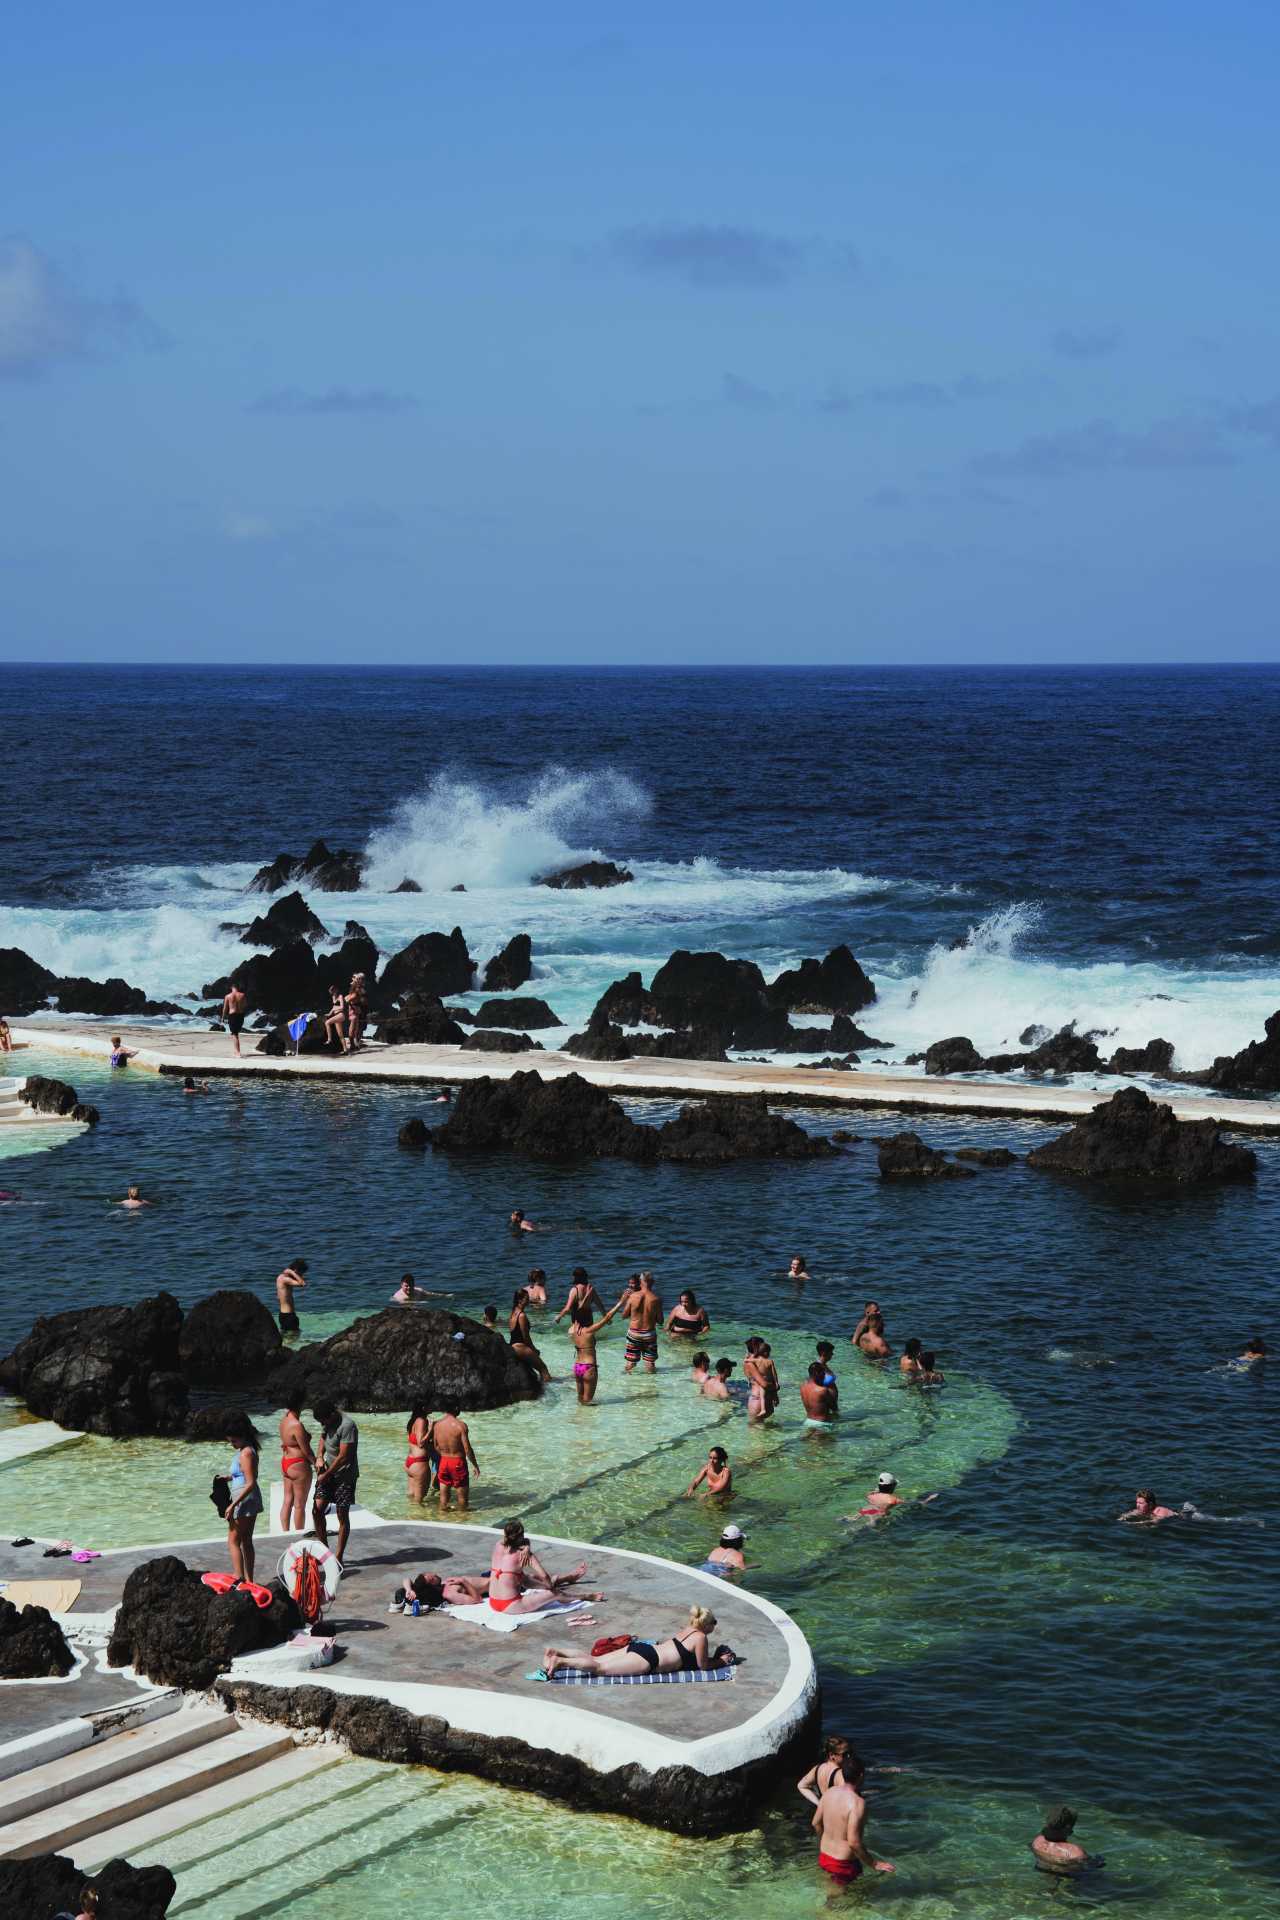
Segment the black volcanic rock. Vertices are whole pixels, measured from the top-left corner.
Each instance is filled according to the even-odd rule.
[[[531,996],[487,999],[472,1017],[475,1027],[502,1027],[519,1031],[527,1031],[564,1025],[563,1021],[545,1001]]]
[[[248,1593],[233,1591],[217,1595],[179,1559],[169,1554],[141,1564],[128,1575],[107,1650],[108,1666],[129,1666],[158,1685],[206,1692],[240,1654],[279,1643],[301,1622],[280,1581],[262,1581],[273,1595],[270,1608],[260,1608]]]
[[[436,995],[414,992],[407,995],[398,1010],[381,1019],[376,1031],[378,1041],[391,1045],[414,1044],[461,1045],[465,1038],[464,1030],[449,1014]]]
[[[594,1062],[609,1062],[632,1058],[631,1043],[622,1028],[599,1014],[597,1009],[592,1015],[585,1030],[571,1036],[564,1050],[575,1057]]]
[[[240,937],[244,943],[253,946],[279,948],[299,939],[313,941],[328,938],[327,930],[307,904],[301,892],[295,891],[273,902],[266,915],[257,916]]]
[[[8,1016],[25,1016],[43,1008],[57,991],[58,977],[36,962],[20,948],[1,948],[0,953],[0,1004]]]
[[[164,1920],[177,1888],[174,1876],[163,1866],[134,1867],[122,1860],[113,1860],[89,1874],[68,1856],[45,1853],[26,1858],[0,1860],[0,1912],[10,1920],[58,1920],[58,1916],[74,1914],[81,1910],[80,1894],[90,1882],[98,1893],[97,1920]]]
[[[1237,1181],[1252,1178],[1258,1162],[1252,1149],[1222,1142],[1217,1120],[1179,1121],[1168,1104],[1153,1102],[1142,1089],[1124,1088],[1096,1107],[1066,1133],[1027,1155],[1031,1167],[1089,1177],[1147,1179],[1184,1183]]]
[[[464,1050],[492,1053],[514,1053],[542,1049],[542,1045],[525,1032],[511,1032],[487,1027],[478,1029],[466,1037],[461,1043]]]
[[[798,968],[783,972],[766,990],[771,1003],[794,1012],[809,1013],[855,1013],[876,1000],[876,990],[848,947],[842,943],[820,960],[805,958]]]
[[[1265,1021],[1264,1039],[1250,1043],[1235,1055],[1217,1057],[1211,1067],[1202,1073],[1186,1077],[1216,1090],[1248,1093],[1280,1091],[1280,1009]]]
[[[185,1314],[178,1340],[179,1367],[188,1382],[195,1385],[242,1387],[260,1380],[271,1368],[281,1352],[281,1337],[272,1314],[257,1296],[243,1289],[222,1289],[199,1301]]]
[[[693,952],[677,949],[655,974],[646,999],[657,1012],[639,1016],[672,1027],[735,1028],[767,1012],[768,1004],[762,971],[751,961],[729,959],[717,952]]]
[[[613,982],[607,987],[594,1007],[588,1026],[597,1021],[608,1021],[624,1026],[633,1026],[650,1020],[649,1002],[640,973],[633,971],[621,979]],[[654,1014],[655,1023],[661,1024],[660,1016]]]
[[[102,982],[79,976],[57,976],[18,948],[0,949],[0,1007],[8,1017],[21,1017],[41,1010],[55,999],[60,1012],[119,1018],[135,1015],[175,1014],[184,1011],[172,1002],[154,1002],[140,989],[115,976]]]
[[[101,1116],[97,1107],[80,1101],[74,1087],[60,1080],[40,1075],[28,1075],[19,1091],[18,1099],[36,1112],[52,1114],[94,1126],[98,1124]]]
[[[579,890],[608,888],[634,881],[634,874],[629,870],[609,861],[592,861],[537,877],[533,884],[561,890]]]
[[[927,1146],[915,1132],[905,1131],[879,1141],[877,1152],[880,1178],[887,1181],[911,1179],[973,1177],[971,1168],[948,1160],[944,1154]]]
[[[388,960],[377,989],[378,1002],[384,1006],[409,993],[443,996],[450,993],[464,993],[471,990],[474,968],[462,931],[456,926],[449,935],[432,931],[418,936],[403,949]]]
[[[234,968],[229,975],[204,985],[202,992],[207,997],[222,997],[231,985],[239,986],[246,994],[250,1011],[291,1018],[301,1012],[315,1009],[322,1001],[315,953],[307,940],[298,939],[277,950],[255,954]]]
[[[38,1318],[30,1334],[0,1361],[0,1388],[23,1398],[31,1412],[63,1426],[110,1436],[182,1433],[187,1413],[187,1388],[178,1371],[178,1343],[183,1314],[175,1298],[164,1292],[129,1307],[97,1306]]]
[[[532,977],[532,942],[529,934],[521,933],[512,937],[500,952],[488,961],[485,967],[481,984],[485,991],[491,993],[510,993],[516,991]]]
[[[501,1338],[470,1319],[435,1307],[387,1307],[324,1341],[296,1350],[273,1377],[272,1396],[288,1396],[288,1404],[310,1404],[319,1395],[332,1399],[345,1411],[400,1411],[426,1398],[435,1406],[451,1404],[472,1410],[497,1408],[538,1394],[538,1379]]]
[[[1019,1156],[1008,1149],[994,1148],[963,1147],[956,1150],[956,1159],[991,1168],[1003,1168],[1016,1163]]]
[[[75,1662],[62,1630],[46,1608],[28,1603],[21,1610],[0,1596],[0,1680],[61,1677],[71,1672]]]
[[[364,974],[366,991],[371,996],[376,996],[378,988],[377,974],[378,950],[376,945],[362,928],[353,935],[349,933],[335,952],[316,955],[316,979],[321,1005],[327,1006],[329,988],[336,986],[345,991],[356,973]]]
[[[925,1050],[923,1057],[926,1073],[943,1076],[980,1070],[985,1064],[971,1041],[966,1036],[956,1036],[934,1043]]]
[[[699,1165],[723,1164],[744,1159],[806,1159],[830,1156],[835,1150],[826,1138],[808,1133],[790,1118],[770,1112],[765,1094],[713,1095],[684,1106],[677,1117],[658,1129],[659,1157],[666,1161]]]
[[[331,851],[323,839],[318,839],[302,858],[286,853],[279,854],[276,859],[258,870],[247,885],[246,891],[270,894],[293,882],[306,880],[319,891],[355,891],[360,885],[363,862],[362,856],[348,850]]]
[[[423,1151],[431,1144],[431,1130],[422,1118],[415,1116],[404,1122],[398,1131],[397,1144],[402,1148],[413,1151]]]
[[[392,890],[398,894],[412,894],[421,893],[423,890],[420,884],[407,876]]]
[[[724,1061],[728,1058],[722,1034],[715,1028],[696,1028],[665,1030],[657,1034],[631,1034],[626,1037],[626,1044],[631,1057],[640,1057],[699,1061]]]
[[[1117,1048],[1107,1063],[1107,1071],[1117,1074],[1140,1073],[1168,1077],[1173,1070],[1174,1044],[1161,1038],[1154,1038],[1141,1048]]]

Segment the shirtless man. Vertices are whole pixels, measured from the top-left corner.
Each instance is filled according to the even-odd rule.
[[[836,1408],[832,1389],[825,1384],[826,1369],[821,1361],[815,1361],[809,1366],[807,1379],[800,1386],[800,1394],[806,1417],[806,1423],[811,1426],[828,1426],[834,1422]]]
[[[135,1209],[149,1206],[153,1203],[142,1197],[140,1187],[134,1184],[128,1188],[125,1198],[116,1204],[124,1208]]]
[[[838,1772],[833,1772],[830,1783],[820,1796],[811,1823],[813,1830],[820,1836],[819,1867],[838,1883],[849,1883],[859,1878],[864,1868],[886,1873],[895,1872],[894,1864],[870,1853],[865,1841],[866,1805],[861,1793],[865,1770],[863,1763],[853,1752],[846,1752]]]
[[[307,1287],[305,1276],[309,1265],[305,1259],[299,1259],[289,1263],[276,1278],[279,1326],[283,1334],[297,1334],[301,1329],[294,1301],[295,1289]]]
[[[922,1342],[918,1337],[912,1337],[905,1342],[902,1354],[899,1360],[899,1371],[902,1376],[908,1378],[918,1378],[922,1375],[923,1367],[921,1358]]]
[[[241,1052],[240,1039],[247,1008],[247,996],[240,987],[233,985],[224,996],[221,1008],[221,1016],[228,1030],[232,1036],[235,1056],[240,1057]]]
[[[734,1362],[726,1357],[722,1357],[715,1363],[715,1367],[703,1380],[700,1391],[703,1396],[726,1401],[731,1398],[728,1383],[734,1368]]]
[[[1118,1517],[1122,1521],[1131,1521],[1152,1524],[1178,1519],[1182,1516],[1174,1509],[1158,1504],[1155,1493],[1149,1489],[1141,1489],[1136,1493],[1134,1508]]]
[[[531,1233],[536,1230],[534,1225],[520,1209],[513,1209],[509,1218],[509,1227],[512,1233],[518,1236],[523,1233]]]
[[[879,1311],[870,1312],[853,1338],[853,1343],[866,1357],[878,1360],[888,1358],[889,1348],[885,1335],[884,1321]]]
[[[461,1420],[456,1406],[449,1406],[432,1427],[432,1442],[438,1454],[437,1479],[440,1512],[447,1511],[456,1492],[459,1511],[468,1509],[470,1468],[478,1475],[480,1471],[465,1422]]]
[[[1079,1843],[1070,1838],[1078,1816],[1068,1807],[1062,1806],[1050,1810],[1046,1816],[1040,1832],[1030,1843],[1039,1870],[1061,1875],[1075,1875],[1090,1864],[1090,1856]]]
[[[619,1308],[628,1313],[629,1321],[623,1373],[633,1373],[637,1360],[643,1360],[647,1373],[656,1373],[658,1338],[657,1329],[662,1325],[664,1317],[662,1300],[653,1289],[651,1271],[642,1271],[619,1299]]]

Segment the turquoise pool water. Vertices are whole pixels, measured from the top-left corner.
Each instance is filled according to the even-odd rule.
[[[397,1154],[394,1134],[417,1100],[390,1089],[221,1088],[198,1102],[149,1077],[116,1077],[64,1060],[44,1067],[92,1088],[105,1116],[96,1133],[6,1168],[21,1201],[0,1210],[0,1340],[17,1339],[39,1310],[172,1288],[184,1302],[225,1283],[268,1289],[282,1257],[309,1255],[314,1283],[303,1298],[304,1333],[315,1338],[382,1304],[405,1266],[469,1311],[504,1303],[534,1257],[560,1286],[581,1259],[609,1290],[640,1260],[654,1265],[667,1293],[692,1283],[713,1313],[712,1350],[740,1358],[748,1330],[771,1337],[786,1388],[780,1421],[762,1431],[694,1396],[680,1364],[623,1381],[617,1335],[605,1342],[599,1403],[582,1413],[560,1381],[541,1403],[475,1416],[477,1521],[522,1511],[532,1528],[699,1560],[723,1515],[680,1497],[714,1436],[734,1460],[733,1517],[748,1528],[757,1588],[791,1611],[816,1647],[828,1723],[851,1732],[872,1765],[874,1843],[898,1863],[898,1876],[848,1896],[915,1919],[1021,1920],[1071,1902],[1123,1907],[1139,1920],[1182,1920],[1191,1911],[1262,1920],[1278,1906],[1270,1816],[1280,1440],[1269,1382],[1225,1364],[1251,1333],[1273,1334],[1280,1149],[1264,1145],[1255,1188],[1161,1196],[1080,1188],[1018,1167],[931,1192],[882,1188],[866,1143],[829,1164],[697,1174],[681,1168],[531,1167],[497,1158],[463,1166]],[[802,1804],[784,1790],[750,1836],[693,1844],[466,1780],[350,1762],[321,1777],[326,1804],[269,1802],[166,1843],[184,1911],[223,1920],[354,1912],[379,1920],[426,1903],[451,1913],[497,1897],[519,1920],[546,1912],[699,1920],[740,1899],[785,1918],[827,1911]],[[0,1523],[104,1545],[214,1532],[207,1480],[223,1449],[91,1440],[0,1470]],[[949,1384],[923,1397],[853,1358],[846,1337],[869,1293],[885,1302],[892,1337],[918,1332],[937,1347]],[[1027,1846],[1046,1804],[1065,1797],[1081,1812],[1081,1837],[1109,1860],[1098,1880],[1064,1895],[1032,1872]],[[834,1442],[802,1431],[794,1387],[819,1333],[838,1341],[843,1418]],[[404,1513],[401,1421],[362,1416],[365,1498],[388,1517]],[[843,1521],[884,1466],[939,1500],[873,1532]],[[1114,1524],[1147,1479],[1172,1501],[1251,1524],[1199,1524],[1144,1534]],[[1025,1146],[1044,1135],[1028,1125],[928,1120],[930,1141]],[[130,1219],[109,1206],[130,1178],[155,1194],[155,1210]],[[502,1230],[515,1204],[546,1225],[530,1252]],[[806,1252],[815,1279],[798,1294],[781,1277],[791,1253]],[[555,1373],[567,1372],[568,1344],[547,1329],[542,1343]],[[854,1116],[860,1134],[898,1130],[898,1116]]]

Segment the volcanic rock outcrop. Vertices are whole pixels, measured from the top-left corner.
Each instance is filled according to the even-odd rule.
[[[240,934],[242,941],[251,946],[278,948],[300,938],[314,942],[328,937],[327,929],[310,908],[299,890],[275,900],[266,913],[255,918]],[[223,930],[239,930],[229,926]]]
[[[731,959],[717,952],[674,951],[646,988],[638,971],[612,983],[597,1002],[583,1040],[607,1024],[625,1027],[649,1024],[678,1031],[694,1030],[713,1039],[719,1053],[696,1054],[686,1057],[719,1057],[725,1048],[813,1053],[829,1046],[842,1051],[882,1044],[861,1033],[847,1016],[876,998],[874,988],[846,946],[834,949],[821,961],[809,959],[768,986],[755,962]],[[836,1016],[830,1029],[795,1028],[787,1016],[792,1011],[831,1011]],[[634,1037],[628,1035],[625,1042],[634,1048]]]
[[[1028,1051],[982,1056],[967,1036],[954,1036],[934,1043],[922,1053],[907,1056],[907,1064],[924,1064],[927,1074],[944,1076],[975,1072],[1004,1073],[1022,1071],[1034,1074],[1057,1075],[1076,1072],[1147,1073],[1168,1077],[1172,1073],[1173,1043],[1155,1037],[1142,1048],[1119,1048],[1104,1062],[1092,1033],[1078,1034],[1073,1023],[1048,1036],[1042,1028],[1024,1028],[1023,1038],[1032,1033],[1044,1035]]]
[[[474,966],[461,930],[456,926],[449,935],[432,931],[420,935],[388,960],[378,984],[377,1001],[380,1006],[388,1006],[403,995],[418,993],[438,996],[471,991]]]
[[[1280,1009],[1265,1021],[1264,1039],[1250,1043],[1235,1055],[1217,1057],[1211,1068],[1187,1078],[1216,1090],[1249,1093],[1280,1092]]]
[[[465,1038],[464,1030],[448,1013],[437,995],[414,992],[405,996],[398,1009],[383,1018],[376,1029],[376,1040],[390,1045],[411,1044],[461,1045]]]
[[[276,1363],[281,1352],[281,1336],[272,1314],[258,1297],[244,1289],[222,1289],[196,1303],[184,1316],[178,1338],[178,1365],[188,1383],[199,1386],[239,1386],[259,1380]]]
[[[32,959],[21,948],[0,949],[0,1004],[7,1015],[20,1017],[37,1012],[55,1000],[59,1011],[119,1018],[140,1015],[176,1014],[184,1010],[172,1002],[150,1000],[144,992],[115,976],[101,983],[81,976],[58,976]]]
[[[591,861],[537,877],[533,884],[560,890],[580,890],[609,888],[634,881],[634,873],[610,861]]]
[[[496,1053],[516,1053],[533,1050],[542,1050],[542,1044],[524,1032],[510,1032],[495,1028],[480,1028],[465,1038],[461,1044],[464,1051]]]
[[[1179,1121],[1168,1104],[1155,1102],[1140,1088],[1124,1088],[1099,1105],[1062,1136],[1028,1153],[1027,1160],[1031,1167],[1095,1178],[1123,1178],[1188,1183],[1239,1181],[1253,1177],[1258,1162],[1252,1149],[1222,1142],[1217,1120]]]
[[[20,1609],[0,1596],[0,1680],[61,1677],[71,1672],[75,1662],[62,1630],[45,1607],[29,1604]]]
[[[303,880],[318,891],[354,892],[362,884],[363,855],[344,849],[330,850],[323,839],[317,839],[303,857],[282,853],[254,874],[245,890],[271,894],[292,883]]]
[[[545,1001],[531,996],[517,996],[490,999],[483,1002],[472,1018],[475,1027],[499,1027],[517,1031],[527,1031],[564,1025],[563,1021]]]
[[[138,1565],[128,1576],[112,1630],[106,1658],[111,1667],[129,1666],[157,1684],[204,1692],[243,1653],[279,1643],[302,1622],[280,1581],[270,1581],[271,1607],[262,1609],[247,1592],[215,1593],[176,1556],[168,1555]]]
[[[187,1387],[178,1369],[182,1309],[171,1295],[164,1292],[131,1307],[102,1306],[72,1310],[38,1319],[29,1335],[0,1362],[0,1388],[23,1398],[31,1412],[67,1427],[110,1436],[182,1433],[187,1411]]]
[[[411,1310],[389,1306],[324,1341],[297,1349],[272,1377],[271,1394],[278,1400],[285,1395],[296,1406],[322,1395],[351,1411],[399,1411],[425,1399],[437,1406],[453,1404],[468,1410],[492,1409],[538,1394],[538,1377],[499,1336],[474,1321],[446,1311],[419,1306]]]
[[[91,1126],[97,1125],[100,1119],[99,1109],[94,1105],[80,1101],[74,1088],[70,1084],[57,1079],[39,1075],[29,1075],[19,1091],[19,1100],[36,1112],[52,1114]]]
[[[915,1132],[904,1131],[880,1141],[877,1146],[879,1173],[882,1180],[893,1181],[912,1179],[941,1179],[974,1177],[972,1168],[949,1160],[943,1153],[926,1145]]]
[[[785,971],[767,987],[767,993],[773,1004],[795,1012],[808,1013],[855,1013],[876,1000],[876,989],[847,945],[835,947],[823,960],[805,958],[796,969]]]
[[[529,934],[521,933],[512,937],[500,952],[488,961],[485,967],[481,984],[487,993],[512,993],[528,982],[532,975],[532,942]]]
[[[68,1856],[44,1853],[29,1858],[0,1860],[0,1911],[11,1920],[54,1920],[57,1915],[79,1912],[81,1891],[89,1881],[97,1891],[97,1920],[164,1920],[177,1888],[173,1874],[164,1866],[135,1867],[122,1860],[113,1860],[90,1875]]]

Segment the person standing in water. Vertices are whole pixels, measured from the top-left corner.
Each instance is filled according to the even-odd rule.
[[[260,1437],[243,1412],[228,1414],[225,1431],[227,1440],[234,1450],[228,1477],[231,1497],[226,1513],[231,1570],[237,1581],[252,1581],[255,1567],[254,1530],[257,1517],[263,1512],[263,1497],[259,1479]]]
[[[709,1355],[704,1351],[694,1352],[692,1356],[690,1378],[692,1383],[701,1391],[710,1375],[711,1364]]]
[[[555,1325],[567,1315],[572,1315],[576,1307],[584,1307],[593,1313],[604,1313],[605,1303],[590,1280],[587,1269],[577,1265],[572,1272],[570,1290],[565,1303],[555,1317]]]
[[[282,1334],[297,1334],[300,1330],[300,1324],[294,1301],[295,1289],[306,1288],[307,1282],[305,1276],[308,1270],[308,1262],[304,1259],[296,1259],[287,1265],[278,1275],[276,1281],[279,1326]]]
[[[885,1335],[885,1325],[883,1317],[878,1310],[869,1310],[853,1336],[853,1343],[860,1352],[870,1359],[883,1360],[889,1356],[889,1348]]]
[[[845,1736],[834,1734],[824,1739],[823,1756],[797,1783],[797,1792],[815,1807],[819,1805],[822,1795],[833,1780],[842,1774],[844,1760],[852,1750],[851,1742]]]
[[[526,1288],[520,1287],[514,1291],[512,1308],[509,1317],[509,1345],[514,1353],[536,1370],[541,1381],[545,1386],[552,1378],[539,1351],[533,1341],[527,1310],[529,1296]]]
[[[429,1408],[419,1402],[412,1408],[407,1427],[407,1451],[404,1464],[408,1483],[408,1498],[415,1504],[422,1505],[430,1490],[432,1451],[432,1422]]]
[[[1038,1870],[1060,1875],[1076,1875],[1090,1865],[1090,1857],[1084,1848],[1071,1837],[1078,1816],[1068,1807],[1064,1805],[1050,1810],[1046,1815],[1040,1831],[1030,1844]]]
[[[629,1317],[628,1335],[624,1360],[624,1374],[633,1373],[637,1361],[643,1361],[647,1373],[656,1373],[658,1338],[657,1330],[663,1321],[663,1307],[661,1299],[653,1288],[651,1271],[641,1271],[633,1285],[625,1291],[618,1303],[620,1309],[627,1312]]]
[[[691,1498],[704,1483],[708,1494],[717,1496],[726,1495],[732,1491],[732,1472],[726,1450],[722,1446],[714,1445],[709,1450],[707,1460],[685,1491],[685,1498]]]
[[[287,1406],[279,1427],[283,1497],[281,1516],[281,1531],[286,1533],[307,1528],[307,1497],[314,1473],[315,1461],[310,1435],[301,1421],[301,1406]]]
[[[800,1394],[806,1417],[806,1424],[811,1427],[825,1427],[834,1423],[835,1409],[831,1389],[824,1384],[825,1368],[821,1362],[815,1361],[809,1367],[807,1377],[800,1387]]]
[[[859,1878],[865,1867],[884,1874],[896,1871],[892,1862],[875,1856],[866,1845],[865,1830],[867,1809],[861,1790],[865,1774],[864,1764],[856,1754],[846,1751],[838,1770],[831,1773],[827,1788],[821,1793],[810,1825],[819,1836],[818,1866],[839,1884],[849,1883]]]
[[[899,1362],[899,1373],[906,1378],[919,1378],[923,1371],[921,1358],[922,1342],[918,1337],[912,1337],[906,1341]]]
[[[431,1440],[437,1454],[437,1484],[441,1514],[448,1510],[455,1494],[458,1509],[464,1512],[468,1509],[470,1471],[480,1472],[466,1423],[460,1419],[457,1406],[448,1406],[442,1416],[434,1422],[431,1432]]]
[[[789,1266],[787,1278],[798,1284],[803,1284],[811,1279],[806,1260],[804,1256],[797,1255],[792,1257]]]
[[[595,1341],[597,1336],[620,1310],[617,1305],[607,1311],[602,1318],[593,1323],[589,1307],[581,1305],[574,1307],[569,1336],[576,1352],[573,1371],[579,1406],[593,1403],[598,1384],[598,1365]]]
[[[247,1009],[247,996],[239,986],[233,984],[224,996],[221,1007],[221,1016],[232,1038],[234,1053],[238,1059],[241,1055],[240,1036],[243,1028]]]
[[[136,1056],[137,1049],[128,1049],[124,1047],[120,1036],[116,1035],[111,1037],[111,1048],[109,1056],[109,1065],[111,1069],[122,1069],[127,1068],[129,1061]]]
[[[704,1397],[727,1401],[731,1398],[728,1384],[730,1377],[734,1370],[734,1362],[725,1356],[716,1361],[714,1368],[703,1381],[700,1391]]]

